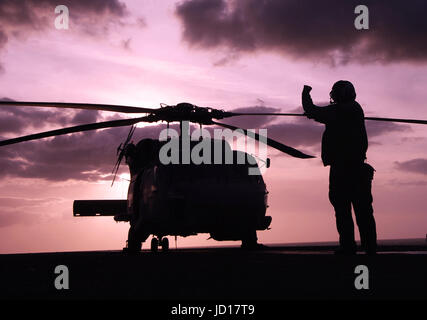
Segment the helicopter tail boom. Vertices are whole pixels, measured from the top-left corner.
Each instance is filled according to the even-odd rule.
[[[110,216],[127,215],[127,200],[75,200],[73,204],[73,216]]]

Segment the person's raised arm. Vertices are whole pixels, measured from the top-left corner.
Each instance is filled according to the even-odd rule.
[[[335,107],[331,106],[321,107],[314,105],[312,99],[310,95],[311,87],[305,84],[302,93],[302,106],[304,110],[305,114],[309,119],[313,119],[316,121],[323,123],[334,120],[335,116]]]

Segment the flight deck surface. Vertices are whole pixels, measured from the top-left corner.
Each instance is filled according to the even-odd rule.
[[[0,254],[0,280],[1,286],[0,299],[102,299],[106,298],[160,300],[248,299],[253,300],[320,299],[427,299],[427,248],[423,245],[383,245],[379,247],[379,253],[375,256],[368,256],[360,252],[355,256],[337,256],[333,254],[334,246],[273,246],[261,251],[246,251],[236,247],[194,248],[171,249],[167,252],[153,253],[145,249],[139,254],[129,255],[119,251],[70,252],[23,254]],[[67,266],[69,276],[69,289],[57,290],[54,283],[58,276],[54,268],[59,265]],[[355,286],[355,281],[359,274],[355,272],[356,266],[366,266],[369,273],[369,288],[357,290]]]

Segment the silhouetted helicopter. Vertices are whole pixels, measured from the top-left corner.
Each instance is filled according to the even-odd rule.
[[[163,164],[159,159],[160,149],[174,139],[183,139],[185,123],[196,123],[200,125],[216,125],[232,130],[239,130],[244,134],[280,151],[297,158],[306,159],[313,157],[281,143],[248,130],[219,122],[215,120],[238,116],[304,116],[303,114],[285,113],[238,113],[210,108],[199,107],[189,103],[185,103],[153,109],[127,106],[79,103],[30,102],[0,101],[0,105],[9,106],[54,107],[109,111],[127,113],[148,113],[147,116],[128,119],[116,120],[81,125],[44,132],[1,141],[0,146],[72,133],[114,127],[131,126],[127,139],[118,147],[118,157],[114,171],[116,175],[123,157],[129,167],[131,177],[127,200],[75,200],[73,208],[74,216],[114,216],[114,220],[130,222],[126,251],[139,252],[142,244],[152,234],[151,251],[157,251],[160,244],[164,252],[170,248],[167,236],[188,236],[200,233],[209,233],[212,238],[219,241],[228,240],[242,240],[242,247],[252,248],[257,246],[256,230],[265,230],[270,226],[272,219],[266,215],[268,192],[261,174],[249,175],[248,169],[259,170],[258,165],[253,156],[244,152],[234,151],[225,140],[213,139],[209,141],[212,150],[221,150],[221,161],[217,164],[212,153],[210,163],[195,163],[190,159],[190,163]],[[134,125],[140,122],[147,122],[151,123],[160,121],[171,122],[180,122],[180,137],[168,139],[164,141],[143,139],[135,145],[130,140],[135,129]],[[425,120],[379,118],[364,117],[368,120],[386,121],[427,124]],[[232,154],[234,159],[239,157],[245,161],[227,163],[224,158],[226,154]],[[189,151],[193,151],[198,141],[189,141]],[[183,145],[178,143],[179,147],[178,151],[180,159],[185,151]],[[261,159],[269,167],[269,159]]]

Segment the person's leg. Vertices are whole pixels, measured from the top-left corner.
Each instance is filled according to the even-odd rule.
[[[373,213],[373,209],[372,205],[373,199],[371,192],[373,173],[371,173],[369,168],[364,165],[361,170],[360,174],[355,177],[355,188],[352,201],[358,227],[360,235],[362,248],[368,253],[376,253],[377,243],[376,225]]]
[[[341,250],[351,253],[356,252],[356,245],[354,237],[354,227],[351,209],[351,200],[349,196],[349,187],[348,189],[349,182],[344,169],[341,168],[331,167],[330,172],[329,197],[330,201],[334,208],[335,212],[337,230],[339,234],[339,241]]]

